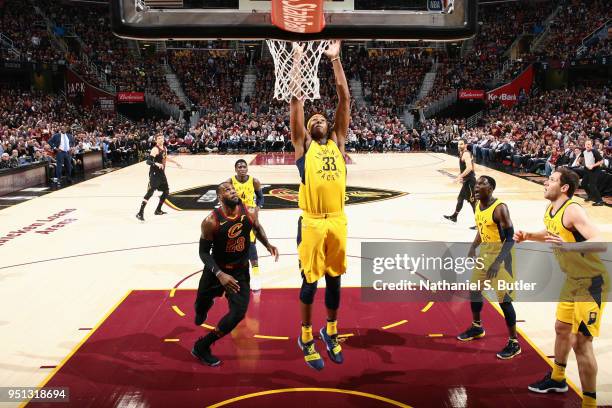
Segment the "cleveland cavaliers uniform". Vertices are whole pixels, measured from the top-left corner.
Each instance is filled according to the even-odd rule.
[[[601,323],[602,314],[609,288],[609,280],[608,273],[598,254],[594,253],[583,253],[572,251],[569,245],[564,252],[555,248],[554,253],[559,263],[561,269],[566,275],[566,280],[563,287],[557,308],[556,318],[560,321],[572,325],[572,333],[580,332],[587,336],[598,336]],[[564,242],[581,242],[585,240],[579,232],[567,229],[563,223],[563,216],[566,209],[571,205],[579,205],[575,200],[569,199],[552,215],[552,204],[548,207],[544,216],[544,222],[547,231],[560,236]]]
[[[344,211],[344,206],[346,195],[346,166],[344,158],[334,140],[328,139],[326,143],[322,145],[313,140],[304,156],[297,160],[296,164],[299,170],[301,181],[299,188],[299,206],[303,211],[298,223],[298,233],[297,238],[300,267],[308,283],[315,282],[326,274],[336,277],[346,272],[346,255],[347,221]]]
[[[473,203],[475,199],[474,196],[474,190],[476,182],[475,172],[472,169],[467,176],[463,180],[463,184],[459,196],[464,199],[471,203]],[[459,158],[460,174],[462,174],[466,169],[466,164],[461,155]]]
[[[475,217],[476,225],[482,242],[479,249],[479,258],[482,258],[483,268],[474,268],[471,282],[484,282],[487,278],[487,272],[500,253],[503,245],[502,236],[502,230],[500,224],[495,221],[494,216],[494,212],[497,207],[505,204],[497,198],[491,205],[485,208],[481,208],[481,201],[476,202]],[[508,302],[514,300],[514,292],[505,290],[497,290],[498,285],[498,281],[514,282],[515,278],[513,267],[513,259],[514,251],[512,250],[502,262],[500,266],[496,277],[491,280],[491,285],[496,291],[497,298],[499,303]]]
[[[159,168],[156,164],[150,166],[149,173],[149,189],[164,191],[165,190],[169,190],[169,188],[164,168]],[[153,159],[154,163],[159,164],[165,165],[166,160],[167,156],[167,151],[166,146],[160,149],[158,146],[158,154]]]
[[[213,212],[213,216],[217,219],[218,228],[213,235],[212,255],[216,263],[223,272],[233,276],[239,282],[240,293],[228,295],[228,300],[231,296],[230,302],[244,302],[248,305],[250,288],[249,263],[249,236],[253,227],[253,220],[244,205],[240,204],[238,213],[233,219],[225,215],[221,208],[216,208]],[[225,290],[209,266],[204,265],[204,271],[199,285],[196,303],[196,311],[209,305],[212,298],[222,296]]]

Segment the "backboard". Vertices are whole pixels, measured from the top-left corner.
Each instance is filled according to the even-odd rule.
[[[281,30],[271,22],[271,0],[110,0],[113,32],[120,37],[145,40],[218,39],[280,39],[292,41],[327,39],[384,40],[459,40],[468,38],[475,34],[477,27],[477,0],[352,0],[324,1],[324,27],[321,32],[303,34]]]

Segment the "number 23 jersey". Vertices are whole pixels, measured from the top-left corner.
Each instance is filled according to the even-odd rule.
[[[299,187],[299,206],[303,211],[313,214],[324,214],[340,212],[344,210],[346,187],[346,166],[344,158],[335,142],[329,138],[326,143],[322,145],[313,140],[304,156],[296,161],[302,181]]]

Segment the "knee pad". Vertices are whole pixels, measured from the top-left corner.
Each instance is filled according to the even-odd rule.
[[[169,190],[165,190],[162,193],[161,197],[160,195],[160,201],[164,201],[169,195]]]
[[[512,303],[510,302],[504,302],[499,304],[504,314],[505,320],[508,327],[512,327],[516,325],[516,313]]]
[[[333,310],[338,310],[340,302],[340,297],[341,277],[332,277],[325,275],[326,284],[325,303],[327,308]]]
[[[149,200],[153,194],[154,192],[154,190],[153,189],[149,189],[145,195],[144,198],[145,200]]]
[[[302,303],[310,305],[313,303],[315,294],[317,289],[317,282],[307,283],[304,277],[300,291],[300,299]]]

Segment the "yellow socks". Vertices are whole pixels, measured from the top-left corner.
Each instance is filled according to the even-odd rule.
[[[307,326],[302,325],[301,328],[301,339],[303,344],[313,341],[312,327],[311,325]]]
[[[552,375],[551,374],[551,379],[558,382],[563,381],[565,378],[565,374],[566,364],[561,364],[554,360]]]
[[[583,392],[583,395],[582,408],[595,408],[597,407],[596,398],[596,393],[594,392]]]
[[[330,321],[328,319],[326,327],[326,331],[329,336],[337,335],[337,320],[331,321]]]
[[[253,266],[252,268],[252,272],[253,276],[258,276],[259,274],[259,267],[257,266]]]

